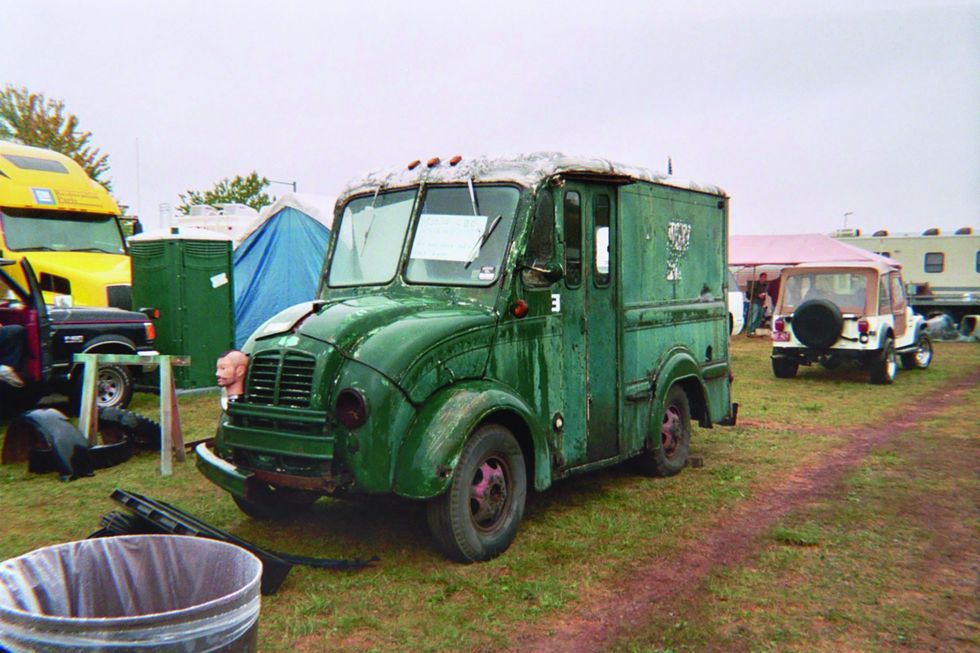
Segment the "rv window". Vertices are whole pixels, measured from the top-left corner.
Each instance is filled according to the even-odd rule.
[[[594,196],[593,205],[593,223],[594,235],[593,239],[594,253],[594,283],[598,286],[608,286],[610,278],[610,201],[607,195],[602,194]]]
[[[565,248],[565,255],[566,285],[571,288],[576,287],[580,284],[582,263],[581,258],[582,237],[581,220],[581,199],[578,192],[573,191],[565,193],[563,217]]]
[[[980,272],[980,251],[979,249],[976,253],[976,259],[975,266],[976,272]]]
[[[944,271],[944,252],[930,252],[925,254],[924,261],[924,271],[928,273],[940,273]]]

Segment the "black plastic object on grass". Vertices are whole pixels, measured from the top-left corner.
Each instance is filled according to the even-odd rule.
[[[37,473],[57,472],[63,481],[94,475],[94,470],[112,467],[128,460],[134,454],[129,440],[123,437],[101,445],[91,446],[80,431],[58,410],[47,408],[24,412],[12,421],[5,436],[2,458],[4,464],[27,461],[29,472]]]
[[[124,529],[134,528],[141,532],[150,526],[161,532],[183,535],[192,535],[225,541],[241,547],[252,553],[263,562],[261,592],[266,595],[276,593],[294,564],[339,570],[352,570],[366,567],[379,559],[375,556],[369,560],[344,560],[295,556],[265,549],[208,524],[170,504],[116,488],[110,497],[130,510],[140,519],[132,520],[119,519],[119,513],[109,513],[102,518],[103,532],[108,529],[110,535],[133,531]],[[97,537],[102,531],[98,531],[92,535]]]

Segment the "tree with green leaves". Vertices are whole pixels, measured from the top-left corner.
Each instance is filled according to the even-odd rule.
[[[80,130],[78,117],[66,111],[64,101],[45,98],[43,94],[29,92],[26,87],[18,88],[9,84],[0,91],[0,139],[11,140],[26,145],[41,147],[56,151],[70,157],[80,165],[90,177],[111,191],[111,182],[107,177],[109,170],[109,156],[90,144],[91,132]]]
[[[188,214],[192,205],[213,205],[229,203],[245,204],[257,210],[272,203],[273,199],[264,190],[271,184],[267,178],[260,176],[254,171],[244,177],[239,175],[230,180],[226,178],[215,184],[210,190],[202,191],[189,190],[185,193],[179,195],[181,203],[176,209]]]

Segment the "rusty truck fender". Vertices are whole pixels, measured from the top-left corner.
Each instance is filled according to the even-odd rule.
[[[665,352],[652,375],[652,388],[655,401],[649,416],[651,420],[648,434],[658,434],[663,417],[664,407],[664,398],[671,387],[675,384],[680,384],[687,394],[691,410],[691,418],[698,420],[699,425],[707,427],[711,425],[710,410],[707,402],[709,395],[701,375],[708,371],[698,363],[691,351],[684,347],[675,347]],[[660,443],[659,436],[646,444],[657,448]],[[725,364],[723,373],[728,374],[728,365]]]
[[[544,430],[527,404],[510,389],[502,384],[484,380],[474,380],[459,383],[442,389],[429,397],[419,411],[396,456],[393,478],[393,491],[400,496],[417,499],[430,499],[447,490],[464,445],[471,433],[483,422],[496,421],[510,427],[525,453],[528,468],[534,470],[534,485],[539,491],[551,485],[551,469],[549,463],[549,452]]]

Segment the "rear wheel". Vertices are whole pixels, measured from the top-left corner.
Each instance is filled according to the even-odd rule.
[[[778,378],[794,378],[797,373],[799,365],[797,361],[788,358],[776,357],[772,357],[772,367],[774,375]]]
[[[870,381],[874,384],[889,384],[893,383],[897,372],[898,364],[893,339],[889,337],[885,339],[882,348],[874,354],[870,368]]]
[[[908,370],[913,369],[927,369],[931,362],[933,354],[931,339],[926,334],[920,334],[916,341],[916,347],[914,351],[901,355],[902,367]]]
[[[233,496],[233,500],[241,511],[251,517],[261,520],[271,520],[288,519],[309,509],[320,496],[315,493],[285,488],[275,488],[266,484],[255,484],[248,487],[249,497]]]
[[[687,463],[691,436],[692,432],[689,400],[682,387],[675,384],[670,389],[665,397],[663,414],[659,430],[660,446],[646,453],[641,460],[644,469],[648,474],[656,476],[671,476],[680,472]]]
[[[476,429],[465,445],[449,487],[442,495],[430,501],[427,508],[428,525],[436,543],[449,558],[461,562],[472,562],[488,560],[504,552],[515,538],[523,513],[527,490],[525,462],[521,448],[511,432],[501,425],[488,424]]]

